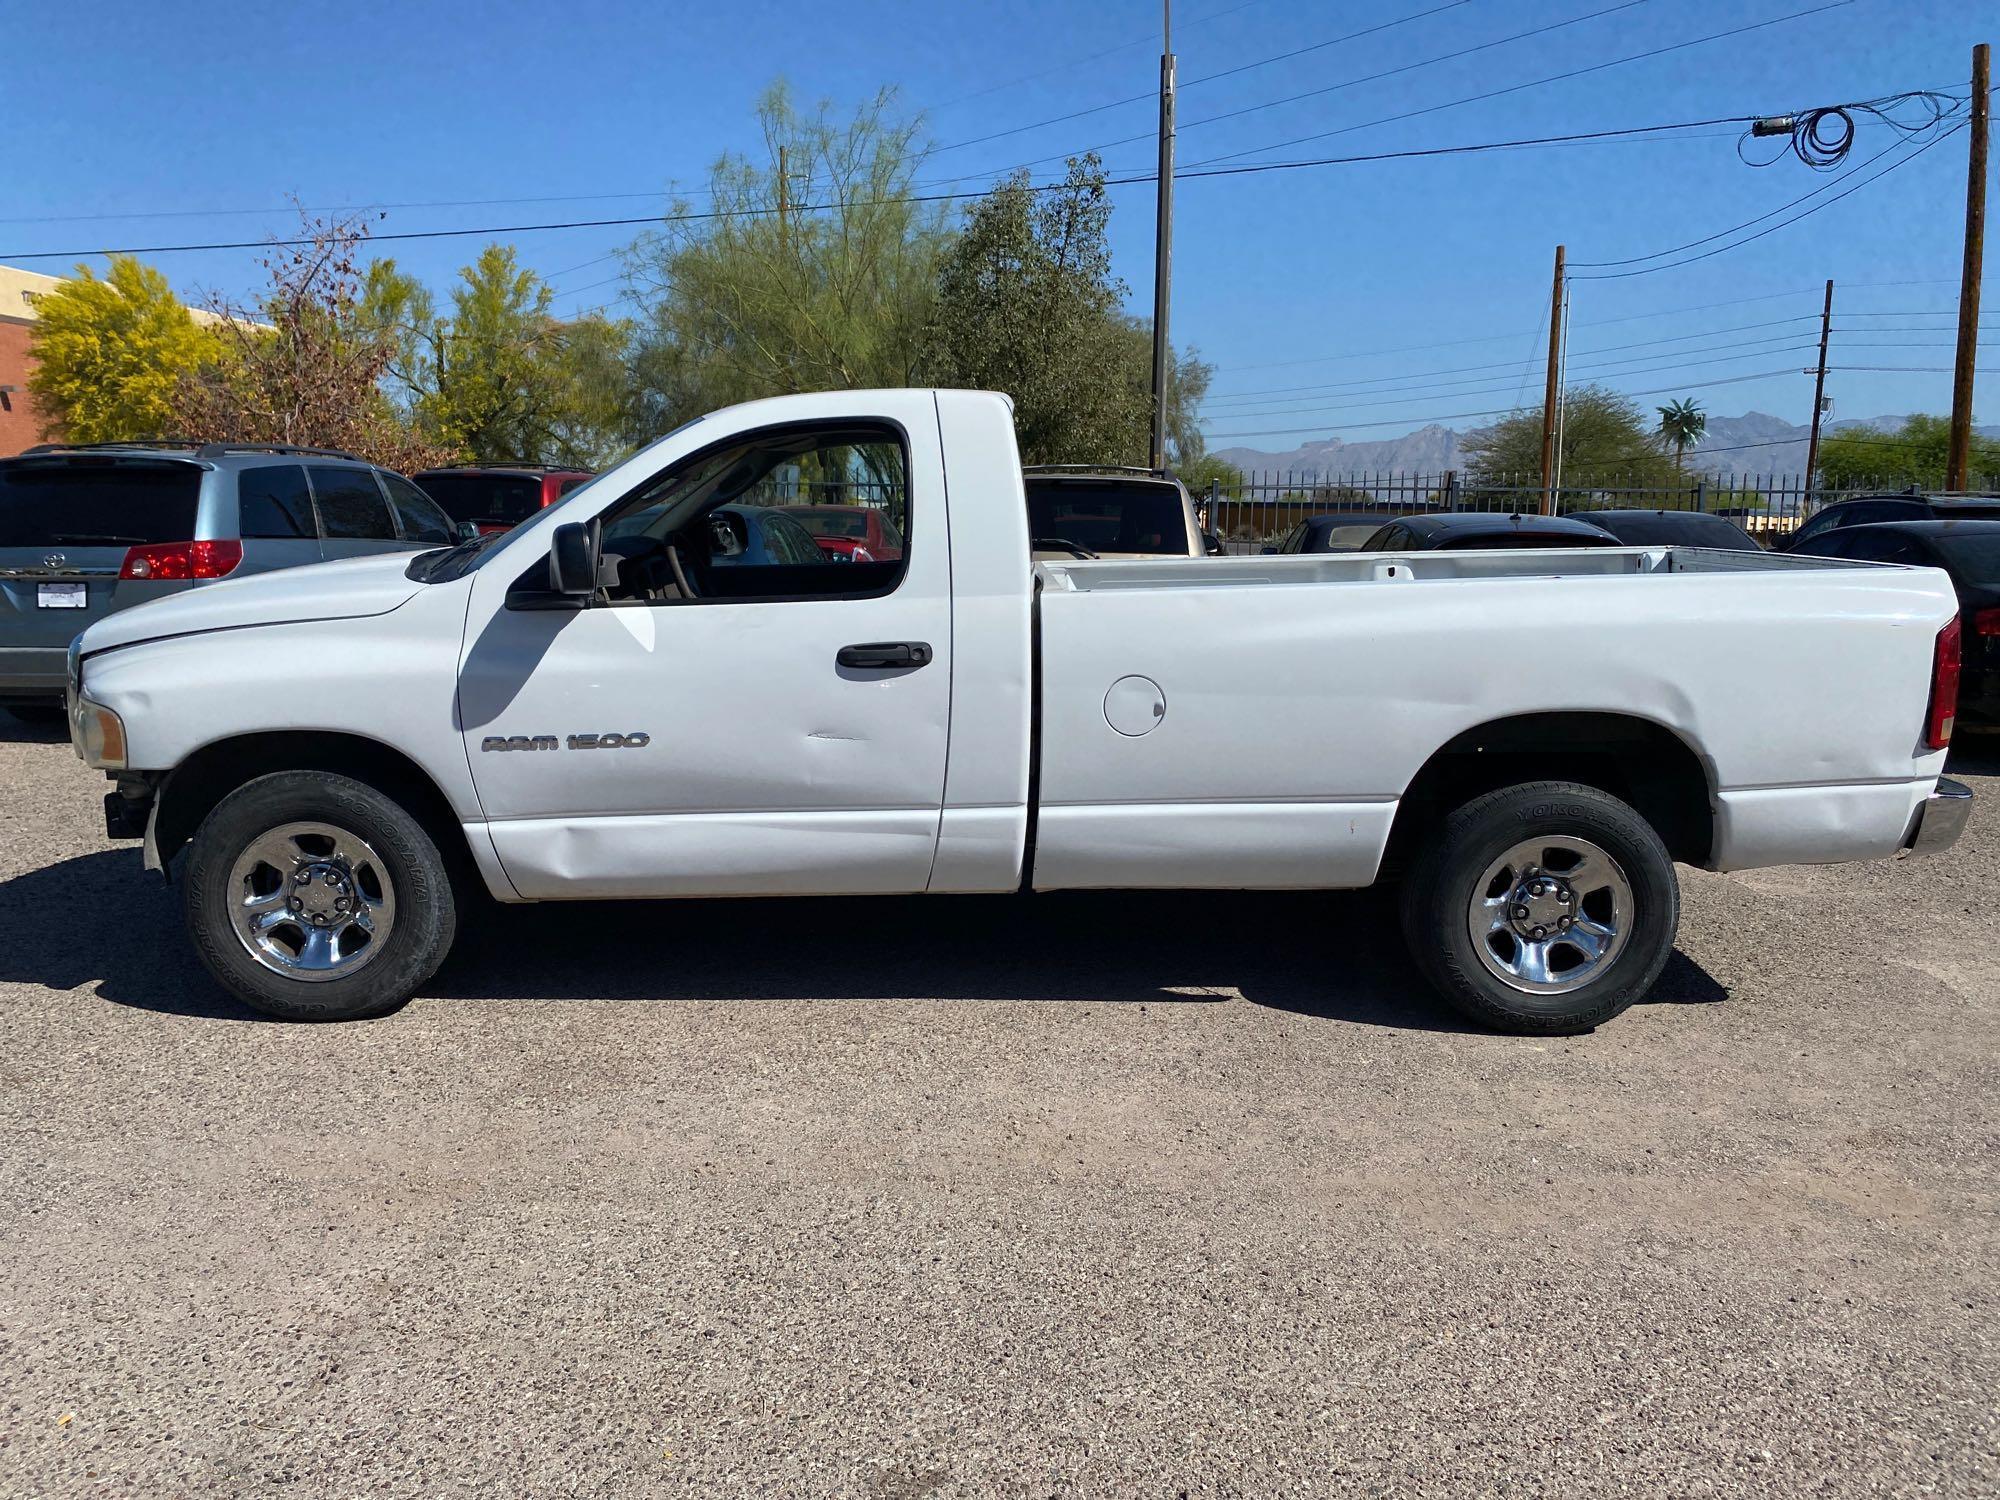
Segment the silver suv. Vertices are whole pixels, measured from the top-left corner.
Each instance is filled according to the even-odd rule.
[[[98,445],[43,445],[0,461],[0,703],[24,718],[60,715],[68,643],[104,615],[216,580],[358,555],[450,545],[463,530],[409,480],[337,450],[273,445],[136,442]]]

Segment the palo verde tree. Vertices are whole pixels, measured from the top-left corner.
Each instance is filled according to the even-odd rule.
[[[1561,480],[1565,492],[1596,487],[1627,486],[1669,489],[1685,486],[1636,402],[1619,393],[1593,385],[1566,390],[1561,435]],[[1470,432],[1461,444],[1474,489],[1533,486],[1539,484],[1543,419],[1540,409],[1519,410],[1489,427]]]
[[[163,274],[126,255],[114,255],[102,280],[88,266],[77,266],[77,276],[39,299],[28,337],[36,366],[27,383],[44,415],[43,436],[77,442],[104,442],[173,435],[173,396],[181,381],[214,355],[214,340],[172,292]]]
[[[1031,188],[1025,171],[1016,173],[974,205],[941,263],[928,343],[927,374],[933,383],[1003,390],[1013,398],[1021,454],[1028,463],[1145,463],[1150,439],[1150,324],[1124,314],[1125,284],[1113,275],[1107,237],[1110,208],[1102,166],[1094,154],[1070,160],[1064,183],[1050,189]],[[1190,468],[1204,456],[1195,414],[1211,371],[1192,354],[1173,360],[1168,428],[1170,459]]]
[[[1920,414],[1909,416],[1893,433],[1866,427],[1848,427],[1825,436],[1819,451],[1820,483],[1829,488],[1855,487],[1869,484],[1906,485],[1937,489],[1945,483],[1949,442],[1949,419],[1942,416]],[[1968,473],[1989,484],[2000,479],[2000,441],[1974,434],[1969,455]]]
[[[618,454],[625,401],[625,326],[598,316],[564,320],[552,315],[553,290],[534,271],[519,266],[513,247],[493,245],[462,271],[447,313],[440,315],[429,292],[387,260],[371,265],[359,309],[363,324],[380,330],[394,350],[384,376],[393,398],[425,438],[481,461],[600,465]]]
[[[1660,418],[1658,431],[1663,440],[1674,448],[1676,473],[1681,472],[1686,448],[1699,445],[1705,436],[1706,415],[1692,398],[1684,398],[1656,408]]]
[[[664,228],[641,237],[625,254],[637,309],[632,356],[635,438],[647,438],[717,406],[764,396],[818,390],[915,384],[945,227],[939,210],[910,200],[913,175],[920,157],[918,123],[892,121],[887,90],[842,122],[826,103],[802,113],[782,83],[772,86],[757,106],[763,141],[758,161],[728,154],[712,169],[707,206],[698,218],[684,200],[673,203]]]

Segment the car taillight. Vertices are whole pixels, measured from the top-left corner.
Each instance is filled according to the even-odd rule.
[[[2000,608],[1990,608],[1977,611],[1971,616],[1971,626],[1974,634],[1984,637],[2000,636]]]
[[[1953,731],[1959,688],[1961,664],[1961,624],[1956,614],[1936,636],[1930,694],[1926,718],[1925,743],[1930,750],[1943,750],[1949,747]]]
[[[134,546],[127,552],[119,572],[120,579],[183,581],[221,578],[233,571],[243,559],[242,543],[236,540],[199,540],[187,542]]]

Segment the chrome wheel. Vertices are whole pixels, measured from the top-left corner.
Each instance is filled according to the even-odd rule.
[[[395,892],[384,861],[364,839],[333,825],[316,821],[283,824],[253,841],[234,862],[229,883],[234,931],[252,957],[266,968],[294,979],[315,982],[344,977],[368,963],[384,947],[396,920]]]
[[[1553,995],[1575,990],[1605,972],[1631,935],[1635,912],[1631,886],[1623,870],[1606,851],[1586,839],[1562,834],[1519,842],[1491,864],[1475,888],[1468,915],[1469,935],[1484,966],[1505,984],[1530,994]]]

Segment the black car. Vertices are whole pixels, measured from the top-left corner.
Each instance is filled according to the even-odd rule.
[[[2000,518],[1989,520],[1918,520],[1848,526],[1814,537],[1791,550],[1801,554],[1937,567],[1949,574],[1959,601],[1962,661],[1958,721],[1969,728],[2000,729]]]
[[[1829,532],[1853,526],[1893,522],[1939,519],[2000,520],[2000,496],[1979,494],[1941,494],[1905,493],[1855,497],[1825,505],[1776,548],[1781,551],[1810,550],[1803,545]]]
[[[1610,533],[1577,518],[1523,514],[1467,512],[1403,517],[1379,529],[1358,550],[1362,552],[1403,552],[1433,550],[1487,550],[1491,549],[1608,547],[1621,545]]]
[[[1395,511],[1376,510],[1326,513],[1309,517],[1299,522],[1276,545],[1263,548],[1265,555],[1305,553],[1355,552],[1362,549],[1363,544],[1381,528],[1386,517],[1396,515]]]
[[[1620,509],[1589,512],[1579,518],[1610,533],[1623,546],[1679,546],[1756,552],[1763,550],[1748,532],[1723,516],[1691,510]]]

